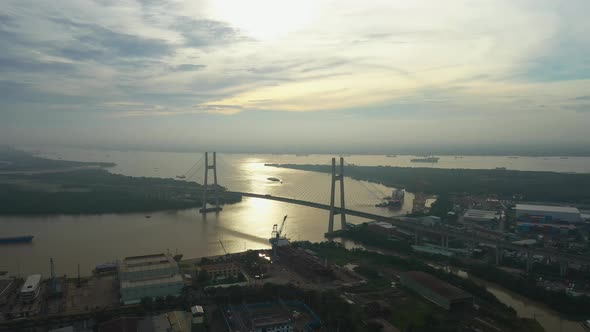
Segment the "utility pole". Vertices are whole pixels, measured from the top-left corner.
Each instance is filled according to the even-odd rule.
[[[78,262],[77,267],[77,288],[79,288],[81,284],[80,268],[80,264]]]

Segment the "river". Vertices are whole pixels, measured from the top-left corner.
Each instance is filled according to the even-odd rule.
[[[49,257],[54,257],[57,274],[74,274],[79,263],[83,274],[88,274],[96,264],[128,256],[168,250],[181,252],[187,257],[222,254],[221,240],[230,252],[256,248],[266,248],[273,224],[278,223],[287,214],[286,235],[293,240],[321,241],[327,228],[328,211],[260,199],[246,198],[241,203],[225,206],[220,215],[210,214],[204,217],[194,209],[151,213],[151,218],[145,218],[145,213],[68,216],[0,217],[0,235],[33,234],[35,238],[32,244],[0,246],[0,270],[23,275],[36,272],[49,273]],[[233,190],[298,198],[327,204],[329,200],[330,175],[326,174],[263,166],[267,163],[328,164],[332,157],[328,155],[313,155],[305,156],[262,154],[217,154],[219,183]],[[126,175],[171,178],[185,173],[202,157],[201,153],[152,152],[144,151],[118,151],[66,148],[27,148],[27,149],[47,158],[82,161],[112,162],[117,165],[109,169],[113,173]],[[590,157],[571,157],[567,159],[556,157],[510,157],[466,156],[459,158],[443,155],[437,164],[410,163],[411,156],[354,155],[344,157],[348,163],[359,165],[382,165],[457,168],[485,168],[506,167],[512,169],[570,172],[590,172]],[[391,194],[391,188],[362,181],[345,179],[346,207],[378,214],[404,214],[412,209],[413,194],[407,193],[403,208],[397,212],[373,206],[383,197]],[[203,167],[191,180],[202,182]],[[348,221],[355,223],[365,222],[361,218],[348,217]],[[267,181],[268,176],[281,179],[283,183]]]
[[[537,320],[542,327],[548,332],[585,332],[584,328],[581,326],[580,322],[572,321],[561,317],[559,313],[548,307],[542,303],[536,302],[513,292],[501,286],[470,275],[466,272],[462,270],[454,268],[444,267],[445,271],[453,273],[463,278],[468,278],[472,280],[476,283],[484,287],[496,297],[501,302],[513,308],[517,313],[519,317],[526,318],[531,318]],[[444,268],[435,264],[428,264],[436,268]]]
[[[68,216],[0,217],[0,235],[33,234],[35,238],[32,244],[0,245],[0,270],[6,270],[11,274],[26,275],[32,273],[49,274],[49,259],[53,257],[57,275],[75,275],[79,263],[82,275],[88,274],[96,264],[120,259],[126,256],[168,251],[184,253],[184,258],[223,254],[222,242],[228,252],[269,247],[268,242],[273,224],[280,223],[284,215],[288,215],[285,232],[293,240],[321,241],[327,229],[328,212],[321,210],[261,199],[245,198],[241,203],[225,206],[220,214],[200,215],[196,209],[150,213],[148,219],[144,213]],[[263,166],[266,163],[325,164],[330,163],[330,155],[316,155],[304,156],[263,154],[257,155],[231,154],[218,154],[219,183],[233,190],[298,198],[328,204],[331,175]],[[203,155],[195,153],[90,150],[69,148],[27,148],[45,157],[64,160],[113,162],[117,165],[109,170],[114,173],[126,175],[171,178],[187,172]],[[411,163],[412,156],[388,157],[384,156],[354,155],[345,157],[347,163],[359,165],[383,165],[417,167],[462,168],[474,169],[504,167],[509,169],[590,173],[590,157],[571,157],[567,159],[556,157],[507,157],[467,156],[460,158],[443,155],[437,164]],[[408,192],[402,210],[395,212],[373,206],[384,196],[390,195],[392,188],[346,178],[345,185],[347,207],[378,214],[403,214],[411,210],[413,195]],[[490,290],[513,307],[524,317],[536,317],[548,331],[559,331],[554,324],[543,320],[560,322],[555,314],[501,289],[490,286]],[[563,331],[576,331],[577,323],[562,323]],[[202,182],[202,168],[191,180]],[[348,216],[348,222],[359,223],[366,220]],[[268,176],[281,179],[283,183],[267,181]]]
[[[76,274],[78,263],[82,274],[89,274],[96,264],[119,259],[126,256],[166,251],[183,253],[185,258],[224,254],[220,239],[229,252],[237,252],[246,249],[267,248],[273,224],[280,223],[284,215],[289,215],[284,231],[291,240],[321,241],[327,229],[328,212],[321,210],[261,199],[245,198],[240,203],[224,206],[222,213],[203,216],[194,209],[150,213],[148,219],[144,213],[68,216],[0,217],[0,235],[30,234],[35,236],[33,244],[0,245],[0,270],[7,270],[11,274],[49,273],[49,259],[53,256],[57,274]],[[329,199],[330,175],[264,166],[268,162],[295,162],[301,157],[266,155],[218,155],[219,183],[233,190],[300,198],[328,204]],[[116,163],[110,172],[127,175],[172,178],[189,170],[203,154],[67,149],[40,150],[40,156],[58,159],[84,161],[107,161]],[[391,188],[366,182],[346,179],[345,185],[347,207],[374,213],[389,214],[404,214],[412,208],[413,195],[409,192],[401,211],[391,211],[373,206],[383,197],[391,194]],[[202,182],[203,172],[202,168],[192,180]],[[366,221],[359,218],[348,217],[347,222],[358,223]],[[278,177],[283,183],[269,181],[267,177]],[[323,156],[315,160],[330,161],[330,156]]]

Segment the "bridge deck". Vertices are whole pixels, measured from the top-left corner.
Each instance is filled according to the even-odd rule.
[[[389,222],[398,227],[403,228],[410,229],[415,232],[436,234],[469,241],[492,245],[506,249],[518,251],[526,251],[535,254],[552,257],[557,260],[572,262],[584,265],[590,265],[590,258],[579,255],[565,253],[560,251],[544,248],[530,248],[526,246],[517,245],[507,241],[490,238],[471,233],[461,232],[446,228],[436,227],[427,227],[420,224],[410,218],[400,218],[383,216],[355,210],[345,209],[344,212],[348,215],[374,220]],[[330,205],[266,194],[260,194],[241,192],[229,192],[248,197],[266,199],[305,206],[326,210],[330,210]],[[342,209],[336,207],[335,211],[339,213]]]

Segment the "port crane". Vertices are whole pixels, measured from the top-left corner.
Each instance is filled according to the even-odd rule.
[[[222,248],[226,255],[230,255],[229,254],[224,245],[222,241],[220,239],[219,242],[220,243]]]
[[[285,224],[287,217],[287,215],[285,215],[280,226],[280,228],[278,224],[274,224],[270,239],[269,240],[272,246],[275,259],[278,259],[277,252],[277,247],[289,245],[289,242],[286,236],[283,232]]]

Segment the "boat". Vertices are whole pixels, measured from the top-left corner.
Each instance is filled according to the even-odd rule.
[[[280,182],[281,180],[275,177],[268,177],[267,180],[274,182]]]
[[[402,207],[404,200],[405,194],[404,190],[400,189],[396,189],[392,191],[392,195],[393,196],[384,198],[384,201],[375,205],[377,207],[385,207],[394,209],[398,209]]]
[[[0,244],[15,243],[29,243],[33,241],[34,236],[30,235],[27,235],[23,236],[14,236],[4,237],[0,237]]]
[[[92,271],[96,274],[102,274],[113,273],[117,271],[118,266],[117,262],[106,262],[108,263],[104,263],[96,265],[94,271]]]
[[[151,215],[145,215],[145,218],[149,219],[150,217],[151,219]]]
[[[176,178],[180,179],[184,179],[187,177],[184,175],[177,175]]]
[[[507,168],[505,167],[495,167],[495,170],[507,170]]]
[[[440,158],[431,156],[432,157],[418,158],[412,159],[409,161],[414,162],[419,162],[430,163],[434,163],[438,162]]]
[[[374,207],[381,207],[388,208],[397,209],[401,208],[403,202],[400,200],[387,200],[382,202],[374,205],[376,206]]]

